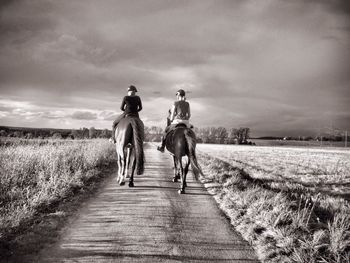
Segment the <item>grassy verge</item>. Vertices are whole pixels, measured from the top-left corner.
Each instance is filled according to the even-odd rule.
[[[54,140],[44,143],[31,141],[27,143],[4,145],[0,146],[0,245],[5,246],[12,239],[18,235],[22,234],[31,227],[35,219],[46,213],[51,213],[53,207],[57,207],[58,205],[103,176],[101,171],[112,165],[116,165],[116,158],[114,148],[107,140],[74,141]]]
[[[341,198],[335,198],[324,195],[306,192],[304,188],[285,189],[282,182],[276,183],[253,178],[242,169],[236,168],[225,162],[205,154],[200,154],[201,165],[205,176],[201,179],[208,189],[214,196],[221,208],[231,220],[232,225],[253,245],[261,261],[267,262],[350,262],[350,207],[348,202]]]

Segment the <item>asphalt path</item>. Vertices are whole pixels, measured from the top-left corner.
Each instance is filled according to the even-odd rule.
[[[201,183],[195,181],[189,171],[188,186],[184,195],[178,194],[179,183],[172,183],[172,159],[170,155],[158,152],[152,144],[146,144],[145,149],[146,162],[145,173],[141,176],[135,176],[135,187],[119,186],[115,175],[110,179],[94,198],[82,206],[74,219],[65,229],[57,243],[42,250],[39,255],[38,262],[258,262],[255,253],[249,245],[232,227]]]

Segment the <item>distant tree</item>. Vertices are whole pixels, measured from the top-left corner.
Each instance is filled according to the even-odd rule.
[[[147,126],[145,126],[144,129],[144,133],[147,134],[150,132],[150,128]]]
[[[203,143],[209,143],[210,141],[210,128],[206,127],[207,128],[202,128],[199,130],[200,138],[201,138]]]
[[[35,136],[31,133],[27,133],[25,136],[26,139],[33,139],[34,137]]]
[[[7,136],[7,132],[5,130],[1,130],[0,132],[0,136],[4,137]]]
[[[238,129],[231,129],[229,135],[230,139],[238,142],[238,144],[247,144],[250,137],[250,128],[245,128],[241,127]]]
[[[159,127],[155,126],[149,127],[145,126],[144,129],[145,139],[144,139],[145,141],[154,142],[158,142],[160,141],[163,134],[163,129]]]
[[[195,129],[195,132],[197,136],[197,140],[198,142],[207,143],[230,144],[247,144],[250,137],[250,129],[245,127],[246,128],[242,127],[238,129],[236,128],[231,128],[228,130],[224,127],[207,127],[203,128]]]
[[[238,129],[234,128],[230,128],[229,132],[228,133],[228,143],[233,144],[237,142],[238,141],[237,137],[238,139]]]
[[[73,129],[71,130],[71,134],[73,138],[74,139],[81,139],[83,138],[82,133],[80,130]]]
[[[155,126],[153,126],[151,127],[149,132],[152,134],[162,134],[163,132],[162,128]]]
[[[18,138],[22,138],[24,135],[23,131],[15,131],[14,133],[13,131],[13,136]]]
[[[222,144],[226,142],[228,137],[228,133],[226,129],[227,128],[222,127],[218,127],[216,131],[217,138],[216,142]]]
[[[203,142],[202,138],[200,134],[200,129],[198,127],[194,127],[193,130],[196,136],[196,139],[197,143],[201,143]]]
[[[90,139],[95,138],[96,138],[96,129],[94,127],[90,127],[89,132],[89,137]]]
[[[210,127],[209,130],[209,142],[211,143],[215,143],[217,138],[217,128],[215,127]]]
[[[57,132],[52,135],[52,139],[62,139],[62,135],[59,133]]]
[[[99,137],[102,138],[109,138],[113,135],[111,135],[111,131],[107,129],[103,129],[105,130],[101,130],[103,131],[101,132]]]
[[[250,129],[248,128],[242,128],[242,127],[238,129],[238,140],[239,144],[245,144],[247,143],[250,136]]]
[[[69,133],[66,138],[67,139],[74,140],[75,138],[73,134],[71,133]]]
[[[82,135],[82,138],[86,139],[89,138],[89,129],[88,129],[84,127],[83,127],[81,131]]]

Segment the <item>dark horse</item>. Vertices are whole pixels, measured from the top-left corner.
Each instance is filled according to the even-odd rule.
[[[127,177],[129,168],[129,164],[132,163],[132,167],[129,182],[129,187],[134,187],[134,173],[136,168],[137,175],[143,174],[144,170],[144,154],[143,147],[144,131],[144,127],[142,122],[139,118],[135,117],[124,117],[118,124],[116,128],[115,134],[116,144],[116,149],[118,161],[118,182],[121,186],[125,184],[125,178]]]
[[[198,175],[202,173],[197,161],[195,149],[196,147],[196,137],[194,132],[190,129],[185,126],[187,125],[178,124],[174,130],[169,132],[166,139],[166,149],[170,152],[173,157],[174,165],[174,176],[173,181],[176,182],[181,178],[181,187],[179,191],[180,195],[185,193],[185,187],[187,186],[186,179],[190,163],[195,179],[198,180]],[[183,168],[182,157],[187,156],[187,161],[184,166]]]

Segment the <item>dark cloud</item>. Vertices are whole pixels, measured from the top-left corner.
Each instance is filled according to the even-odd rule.
[[[324,0],[318,1],[315,0],[310,2],[318,3],[323,5],[330,10],[336,13],[343,14],[344,14],[348,16],[350,15],[350,2],[347,0],[334,0],[330,1],[328,0]]]
[[[6,7],[7,7],[15,2],[15,0],[4,0],[0,2],[0,16],[2,12]]]

